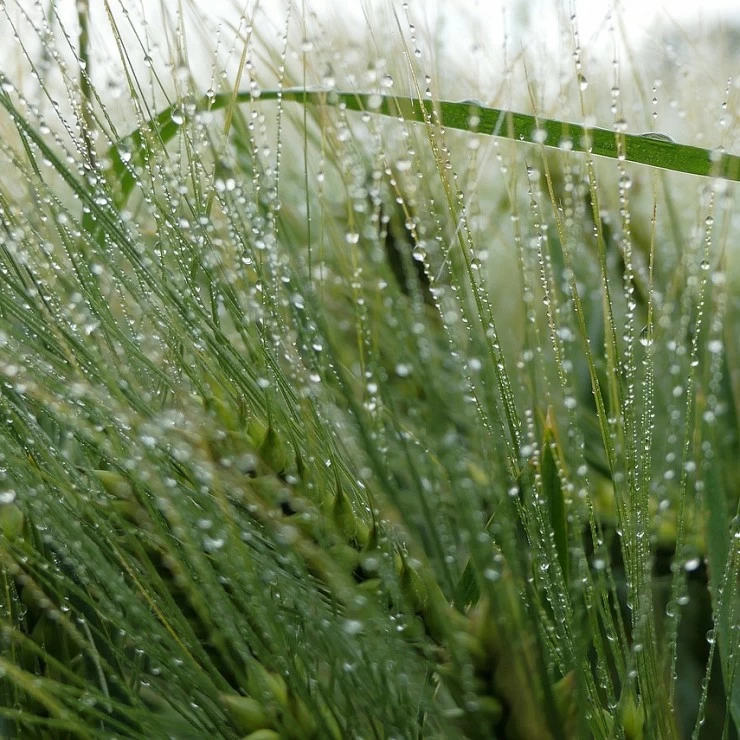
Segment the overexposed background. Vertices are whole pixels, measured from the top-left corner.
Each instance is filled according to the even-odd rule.
[[[639,81],[650,90],[655,86],[661,123],[684,135],[708,137],[721,116],[717,112],[740,70],[740,3],[731,0],[685,1],[649,0],[369,0],[298,0],[294,1],[186,0],[181,3],[163,1],[90,1],[90,74],[100,94],[110,100],[123,95],[126,85],[109,16],[115,18],[125,54],[144,80],[154,70],[159,78],[146,81],[155,97],[189,78],[197,90],[232,89],[248,39],[247,70],[242,70],[241,87],[274,85],[285,64],[285,84],[318,84],[332,83],[366,90],[391,75],[394,93],[415,93],[408,69],[413,67],[435,96],[453,99],[472,97],[529,108],[524,73],[539,81],[538,103],[552,115],[583,114],[572,108],[579,73],[588,85],[583,113],[599,115],[606,109],[598,97],[617,85],[624,94],[624,116],[638,119],[645,101],[629,99],[629,92]],[[81,0],[6,0],[0,13],[0,70],[31,98],[37,85],[30,65],[52,86],[57,75],[51,49],[73,68],[78,36],[77,11]],[[710,112],[689,131],[677,130],[676,119],[688,106]],[[618,59],[617,80],[611,61]],[[644,116],[634,125],[644,129]],[[575,51],[582,68],[576,71]],[[402,45],[408,59],[397,53]]]

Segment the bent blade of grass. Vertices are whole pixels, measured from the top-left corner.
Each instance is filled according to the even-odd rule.
[[[620,153],[619,141],[623,141],[624,160],[667,170],[740,182],[740,156],[674,142],[657,133],[629,134],[485,106],[476,101],[437,101],[395,96],[298,88],[286,88],[281,90],[262,90],[258,97],[249,92],[222,94],[200,100],[199,109],[213,111],[226,108],[234,102],[243,103],[278,100],[304,104],[343,106],[348,110],[368,112],[424,123],[432,114],[440,124],[447,128],[494,136],[616,159]],[[126,202],[135,185],[134,167],[142,165],[149,153],[145,128],[140,127],[109,149],[107,171],[109,182],[118,182],[118,205]],[[166,108],[146,125],[163,145],[172,140],[183,123],[173,120],[173,112],[182,111],[178,103]]]

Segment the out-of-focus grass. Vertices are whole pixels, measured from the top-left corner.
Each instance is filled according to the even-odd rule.
[[[0,101],[20,145],[1,144],[7,166],[0,190],[0,330],[3,414],[0,507],[3,649],[0,665],[0,727],[5,737],[177,737],[328,738],[362,737],[653,738],[733,736],[740,714],[737,684],[738,441],[731,252],[737,156],[626,132],[620,122],[613,132],[475,103],[428,100],[415,62],[407,65],[418,96],[391,95],[382,76],[360,93],[295,89],[285,50],[271,63],[279,88],[261,91],[253,82],[252,30],[242,30],[246,77],[202,96],[184,64],[175,65],[176,100],[153,109],[164,71],[137,67],[111,14],[122,72],[138,124],[132,134],[119,133],[97,93],[86,25],[77,41],[81,66],[56,59],[75,113],[52,122],[4,75]],[[687,218],[683,189],[698,181],[678,172],[704,176],[695,214]],[[501,182],[496,201],[481,200],[482,180],[494,174]],[[53,99],[51,84],[36,70],[43,93]],[[175,58],[183,58],[182,37],[174,34]]]

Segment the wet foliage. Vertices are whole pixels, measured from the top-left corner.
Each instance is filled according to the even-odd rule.
[[[740,725],[738,560],[740,548],[739,326],[737,84],[721,87],[720,144],[685,120],[674,137],[659,133],[658,104],[672,82],[638,75],[634,88],[651,87],[655,102],[635,117],[625,59],[605,60],[615,83],[599,89],[600,61],[585,63],[576,16],[560,18],[569,46],[555,103],[529,74],[526,54],[507,60],[501,79],[512,89],[523,70],[529,85],[513,105],[512,90],[466,100],[435,72],[435,50],[407,2],[389,14],[387,48],[337,59],[327,35],[294,9],[281,17],[277,43],[256,7],[194,48],[190,17],[79,1],[71,18],[59,4],[0,3],[18,63],[2,62],[0,86],[0,736],[12,738],[462,738],[553,739],[734,738]],[[370,39],[378,21],[368,16],[361,31]]]

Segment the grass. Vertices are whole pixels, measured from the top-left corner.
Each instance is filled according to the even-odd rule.
[[[27,45],[24,64],[39,82],[37,100],[4,70],[0,95],[6,131],[0,187],[0,331],[3,420],[0,449],[0,735],[11,738],[553,738],[734,738],[740,726],[738,668],[738,414],[734,192],[739,156],[625,129],[619,95],[612,92],[613,130],[597,127],[585,113],[586,86],[574,78],[582,124],[547,112],[524,60],[531,113],[431,94],[400,18],[392,78],[378,62],[361,87],[328,79],[313,89],[309,42],[291,64],[288,51],[305,18],[289,21],[283,52],[263,44],[245,19],[235,31],[231,58],[212,53],[211,87],[206,94],[188,66],[184,25],[167,34],[172,77],[159,67],[149,34],[128,29],[128,15],[107,10],[125,114],[115,111],[98,81],[94,18],[79,4],[76,36],[50,6],[57,32],[43,37],[44,68]],[[58,104],[50,70],[66,85],[70,106]],[[390,94],[407,77],[410,95]],[[728,117],[737,92],[728,88]]]

